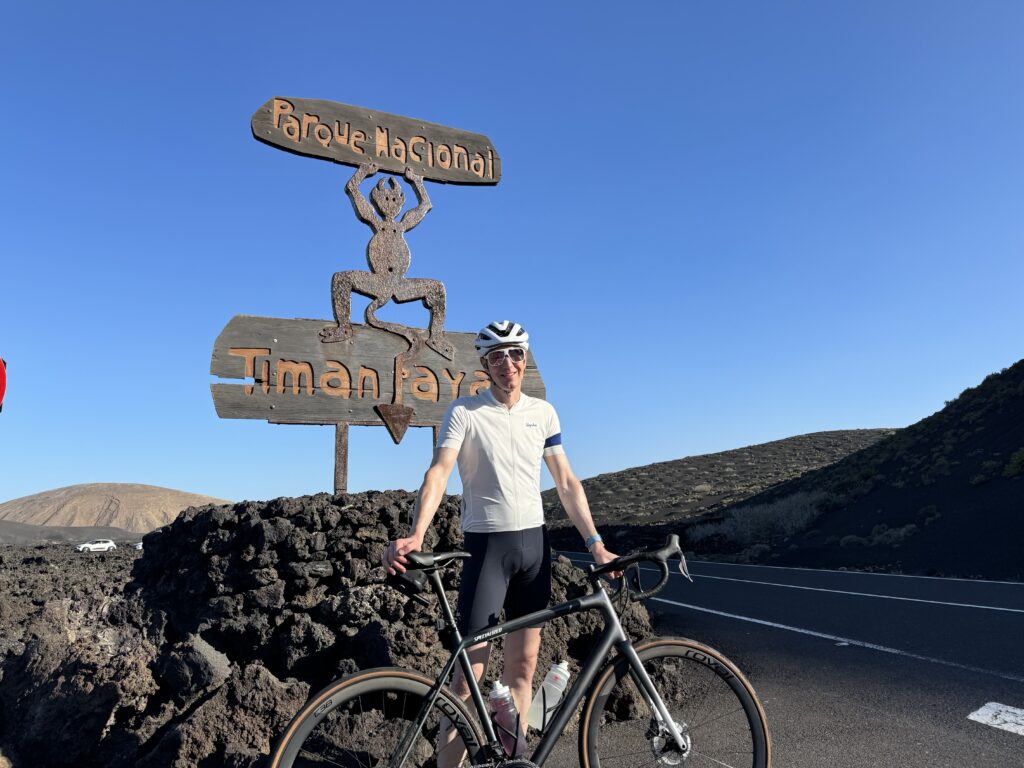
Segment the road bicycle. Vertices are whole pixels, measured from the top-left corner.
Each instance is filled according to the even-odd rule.
[[[763,707],[743,673],[718,651],[690,639],[656,638],[633,644],[622,627],[614,605],[625,600],[646,598],[661,590],[669,579],[668,559],[678,556],[680,573],[689,578],[677,535],[671,535],[662,549],[635,552],[598,567],[587,567],[591,593],[462,638],[440,580],[442,569],[469,554],[463,552],[407,553],[407,573],[389,577],[389,583],[417,602],[429,605],[423,594],[428,583],[442,612],[441,634],[451,655],[435,680],[415,671],[394,667],[363,670],[333,682],[311,698],[290,723],[271,757],[270,768],[341,766],[348,768],[398,768],[406,766],[520,768],[543,766],[582,701],[578,732],[581,768],[628,768],[634,766],[771,768],[771,746]],[[471,669],[466,650],[480,643],[558,618],[589,610],[600,611],[605,626],[562,700],[548,712],[540,736],[526,757],[506,757],[497,728]],[[456,664],[460,663],[471,692],[467,703],[446,686]],[[640,563],[654,563],[660,572],[658,582],[646,590],[641,583]],[[602,576],[614,572],[623,574],[614,590]],[[442,746],[439,737],[443,730],[454,730],[455,739]]]

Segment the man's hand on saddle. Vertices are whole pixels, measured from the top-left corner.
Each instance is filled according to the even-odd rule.
[[[388,573],[393,575],[397,572],[403,573],[407,570],[405,566],[406,560],[405,555],[410,552],[420,551],[422,547],[422,539],[414,536],[398,539],[390,542],[381,557],[381,561]]]

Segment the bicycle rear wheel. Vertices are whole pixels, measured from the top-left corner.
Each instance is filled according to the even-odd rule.
[[[314,696],[294,718],[271,757],[270,768],[321,768],[343,766],[347,768],[374,768],[387,765],[390,757],[420,711],[433,681],[417,673],[397,668],[382,668],[358,673],[334,682]],[[479,762],[483,737],[475,720],[469,714],[463,702],[447,688],[442,688],[429,713],[423,729],[416,737],[404,766],[434,768],[438,766],[468,766]],[[442,721],[447,718],[454,724],[455,738],[438,754],[438,742]]]
[[[620,657],[600,674],[582,710],[580,734],[580,758],[582,768],[636,768],[640,766],[679,766],[683,768],[769,768],[771,764],[770,742],[764,712],[751,685],[730,661],[713,649],[686,639],[661,639],[636,646],[637,653],[683,737],[684,747],[681,751],[641,693],[626,659]]]

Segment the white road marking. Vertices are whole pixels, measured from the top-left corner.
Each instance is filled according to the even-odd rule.
[[[901,574],[871,571],[866,571],[819,568],[807,568],[765,565],[756,565],[705,560],[695,560],[687,562],[698,565],[770,569],[796,571],[802,573],[811,573],[819,571],[831,573],[836,573],[861,576],[870,576],[909,579],[925,579],[947,581],[966,581],[972,583],[1000,584],[1018,587],[1024,587],[1024,583],[1009,581],[997,580],[954,578],[939,576],[928,576],[909,574]]]
[[[730,618],[835,641],[840,646],[847,646],[851,645],[960,669],[994,676],[1016,682],[1024,682],[1024,677],[921,655],[894,648],[778,623],[741,615],[729,613],[658,597],[652,597],[648,599],[694,610]],[[911,600],[919,602],[939,602],[912,598],[902,598],[866,593],[854,593],[808,587],[796,587],[790,585],[761,582],[749,582],[819,591],[844,593],[892,599]],[[1021,613],[1020,609],[1013,609],[953,603],[938,603],[953,606],[983,608]],[[711,578],[742,582],[746,580],[694,575],[695,578]],[[576,555],[576,559],[590,559],[583,555]],[[656,569],[643,569],[657,572]],[[576,553],[566,554],[570,557]]]
[[[1004,607],[933,600],[844,590],[813,587],[747,579],[691,573],[694,579],[706,579],[744,583],[766,586],[841,594],[847,595],[914,602],[955,607],[982,609],[1024,614],[1024,609],[1017,609]],[[656,569],[643,566],[642,570],[647,570],[657,573]],[[578,555],[576,559],[586,559],[586,556]],[[786,569],[790,570],[801,570],[806,573],[809,569]],[[699,561],[701,565],[708,564],[703,561]],[[760,566],[744,566],[748,567],[762,567]]]
[[[987,725],[1024,736],[1024,709],[1012,707],[994,702],[990,702],[969,715],[968,719]]]
[[[808,586],[784,584],[726,577],[714,576],[699,574],[694,574],[694,578],[719,580],[778,587],[856,596],[924,603],[954,607],[984,609],[1024,614],[1024,609],[1020,609],[983,605],[932,600],[852,591],[812,587]]]
[[[792,626],[725,612],[657,597],[652,597],[651,600],[665,603],[697,611],[749,622],[784,630],[844,643],[851,645],[960,669],[994,676],[1016,682],[1024,682],[1024,677],[962,664],[912,653],[880,645]]]

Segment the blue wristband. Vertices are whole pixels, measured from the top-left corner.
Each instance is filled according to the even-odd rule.
[[[589,550],[595,543],[604,541],[602,537],[599,533],[595,533],[587,538],[585,541],[585,547]]]

